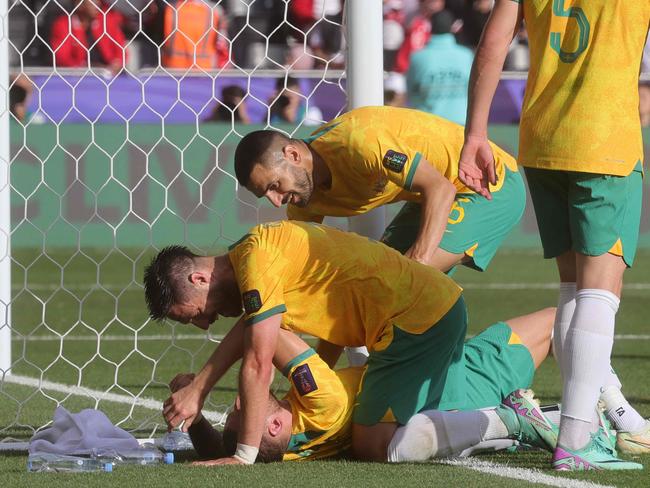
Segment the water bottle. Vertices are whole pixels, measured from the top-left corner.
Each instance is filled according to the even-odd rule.
[[[189,434],[179,431],[173,431],[168,433],[158,440],[157,438],[154,444],[165,451],[176,451],[193,450],[194,448],[193,444],[190,438]]]
[[[138,449],[121,450],[117,451],[113,449],[93,449],[91,453],[91,457],[96,460],[106,463],[110,463],[114,465],[123,464],[140,465],[171,464],[175,461],[173,453],[164,453],[157,449],[153,448],[136,448]]]
[[[108,462],[103,462],[97,459],[66,455],[49,453],[35,453],[29,455],[27,463],[27,471],[33,472],[111,472],[113,468],[112,464]]]

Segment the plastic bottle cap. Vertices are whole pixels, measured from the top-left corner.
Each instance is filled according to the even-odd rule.
[[[105,463],[104,466],[104,471],[107,472],[112,472],[113,470],[113,464],[111,463]]]
[[[171,452],[166,452],[168,453],[164,453],[164,463],[167,464],[173,464],[174,462],[174,454]]]

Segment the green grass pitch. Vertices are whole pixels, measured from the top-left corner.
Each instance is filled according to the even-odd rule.
[[[14,251],[13,356],[13,375],[38,378],[64,385],[73,385],[123,395],[135,395],[161,401],[169,395],[165,384],[179,371],[197,371],[215,346],[202,332],[182,325],[147,323],[142,290],[139,286],[143,266],[151,256],[138,250],[95,250],[74,254],[64,250],[47,252],[47,258],[37,251],[21,250]],[[123,467],[110,474],[27,474],[25,453],[0,453],[0,483],[3,487],[53,485],[78,486],[155,486],[220,485],[381,486],[502,486],[510,482],[532,487],[533,478],[514,480],[463,467],[434,463],[418,465],[385,465],[337,461],[212,469],[189,467],[190,455],[185,455],[173,466],[149,467]],[[553,262],[543,260],[539,252],[532,250],[502,250],[485,274],[462,269],[454,277],[464,286],[470,319],[470,333],[475,334],[491,323],[555,304],[556,292],[552,285],[558,279]],[[0,439],[28,440],[34,427],[49,421],[58,401],[72,411],[97,406],[123,427],[134,430],[137,436],[147,436],[154,428],[159,435],[164,429],[159,411],[107,401],[99,402],[64,390],[35,393],[35,389],[5,381],[0,390]],[[640,251],[634,268],[626,274],[626,284],[617,323],[617,334],[624,336],[616,341],[612,361],[623,382],[625,395],[646,416],[650,416],[650,336],[647,307],[650,290],[650,251]],[[502,453],[478,456],[479,461],[513,468],[524,477],[538,475],[531,469],[570,483],[565,486],[587,486],[586,482],[610,486],[650,486],[650,455],[636,459],[647,467],[645,471],[620,473],[555,474],[548,469],[548,456],[540,452]],[[551,358],[539,370],[533,387],[544,404],[558,401],[562,391],[557,368]],[[206,408],[219,412],[233,401],[236,391],[236,372],[231,372],[215,389]],[[215,336],[225,333],[233,322],[219,320],[210,331]],[[278,376],[275,386],[282,391],[286,386]],[[60,341],[56,335],[66,334],[71,340]],[[105,340],[97,341],[99,333]]]

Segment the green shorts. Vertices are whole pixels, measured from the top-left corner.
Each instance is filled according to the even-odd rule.
[[[448,218],[448,224],[439,246],[443,250],[455,254],[466,254],[473,259],[466,265],[481,271],[485,270],[506,236],[520,220],[524,212],[526,199],[525,187],[521,174],[506,168],[504,184],[499,191],[492,194],[493,198],[491,201],[477,194],[457,194]],[[421,208],[419,203],[407,202],[386,229],[381,241],[402,253],[406,252],[415,241],[420,226]]]
[[[528,348],[521,343],[519,338],[504,321],[492,325],[476,336],[468,340],[464,346],[464,362],[456,367],[464,369],[464,381],[459,384],[446,384],[442,398],[437,405],[438,410],[469,410],[496,406],[510,393],[516,389],[531,387],[535,370],[534,362]],[[436,408],[428,405],[425,409]]]
[[[396,422],[404,423],[415,413],[419,411],[433,399],[441,399],[446,381],[455,381],[461,378],[447,378],[449,371],[456,371],[450,366],[463,360],[463,344],[467,328],[467,314],[464,300],[462,295],[448,312],[434,325],[421,334],[407,333],[394,324],[386,333],[392,334],[392,342],[384,349],[379,351],[370,349],[366,371],[362,379],[353,415],[353,422],[364,425],[373,425],[380,422]]]
[[[530,192],[534,206],[545,258],[554,258],[570,250],[589,256],[599,256],[609,252],[622,256],[628,266],[632,265],[636,252],[641,214],[643,175],[640,161],[632,172],[626,177],[577,172],[561,171],[533,168],[525,168]]]
[[[464,344],[458,333],[465,328],[461,322],[452,329],[452,320],[463,320],[460,310],[456,310],[419,337],[410,334],[396,335],[393,342],[385,351],[370,354],[367,371],[362,381],[353,417],[353,422],[364,425],[373,425],[380,422],[394,422],[405,424],[416,413],[426,410],[466,410],[497,406],[510,391],[531,386],[534,373],[534,364],[528,349],[520,343],[507,324],[498,322]],[[438,332],[444,334],[443,327],[453,336],[444,341],[443,354],[439,355],[439,337],[427,333],[439,328]]]

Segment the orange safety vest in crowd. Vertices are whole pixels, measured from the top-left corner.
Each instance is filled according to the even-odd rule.
[[[173,6],[166,5],[164,16],[164,40],[162,48],[162,65],[169,68],[193,68],[213,69],[218,66],[217,39],[217,31],[219,15],[205,0],[181,0]]]

